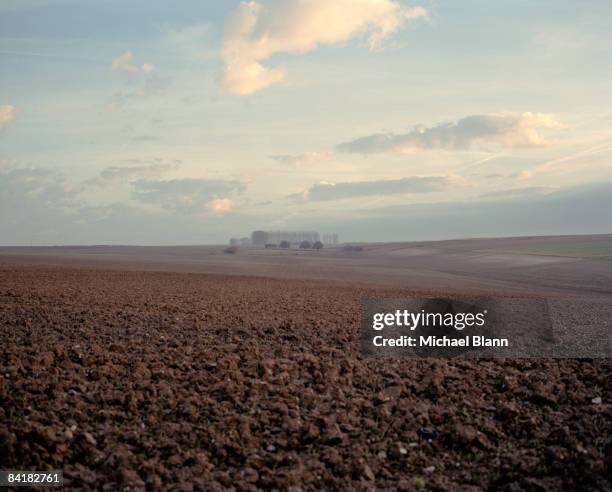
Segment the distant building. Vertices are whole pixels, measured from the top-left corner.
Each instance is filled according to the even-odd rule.
[[[322,239],[321,240],[323,244],[328,245],[337,245],[338,243],[338,234],[334,233],[328,233],[322,235]]]
[[[291,244],[295,244],[299,245],[301,242],[306,241],[313,243],[320,240],[319,233],[315,231],[267,231],[268,238],[267,242],[279,244],[283,241],[287,241]]]
[[[296,246],[305,241],[307,241],[313,244],[319,241],[328,246],[333,246],[338,244],[338,234],[332,233],[328,233],[321,235],[316,231],[298,230],[284,230],[272,231],[256,230],[251,233],[251,238],[234,238],[230,239],[230,245],[235,246],[247,246],[251,245],[256,246],[279,245],[284,241]]]
[[[270,242],[268,232],[259,230],[255,231],[253,231],[251,235],[251,243],[256,246],[264,246]]]

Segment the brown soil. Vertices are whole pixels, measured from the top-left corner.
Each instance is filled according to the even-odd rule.
[[[0,468],[63,469],[68,489],[146,490],[320,490],[324,489],[475,490],[611,490],[612,387],[609,360],[365,360],[358,354],[360,298],[408,295],[407,291],[353,287],[330,283],[195,274],[0,266]]]

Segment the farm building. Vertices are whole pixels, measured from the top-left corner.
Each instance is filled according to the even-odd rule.
[[[268,238],[266,242],[271,243],[279,244],[283,241],[288,241],[292,245],[298,245],[304,241],[308,241],[312,243],[319,241],[319,233],[315,231],[268,231],[267,236]]]

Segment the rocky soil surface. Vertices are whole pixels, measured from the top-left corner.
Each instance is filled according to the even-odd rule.
[[[0,265],[0,469],[63,469],[67,490],[385,490],[611,490],[612,393],[610,363],[604,360],[372,360],[359,356],[359,311],[362,297],[400,297],[411,292],[328,283],[181,273],[132,272]]]

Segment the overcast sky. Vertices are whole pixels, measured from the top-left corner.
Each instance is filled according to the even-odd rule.
[[[307,229],[339,233],[341,240],[411,240],[500,235],[612,232],[612,3],[608,0],[579,2],[558,0],[541,1],[439,0],[414,3],[383,0],[262,0],[249,2],[190,0],[161,1],[89,0],[2,0],[0,10],[0,244],[192,244],[225,243],[230,236],[244,236],[254,229]]]

